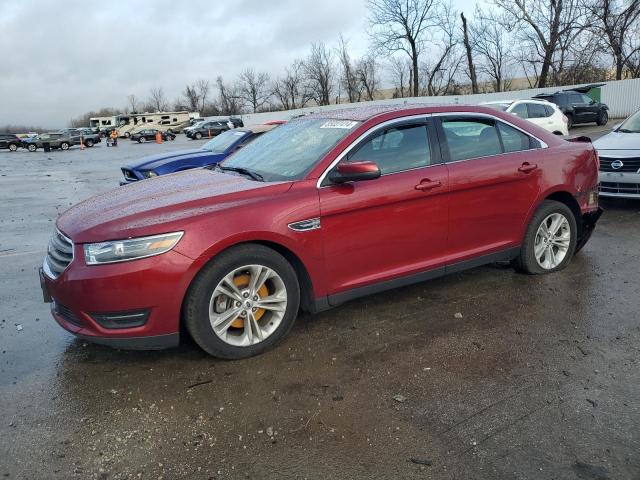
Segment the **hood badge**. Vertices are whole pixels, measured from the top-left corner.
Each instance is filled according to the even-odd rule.
[[[319,217],[315,217],[317,218],[313,218],[299,221],[288,224],[288,227],[292,230],[298,232],[304,232],[321,228],[321,222]]]
[[[611,163],[611,168],[617,170],[623,167],[624,165],[624,163],[620,160],[616,160]]]

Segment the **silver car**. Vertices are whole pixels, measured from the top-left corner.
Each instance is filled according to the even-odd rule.
[[[605,197],[636,198],[640,199],[640,110],[629,117],[621,124],[615,127],[612,132],[598,139],[594,143],[600,158],[600,196]]]

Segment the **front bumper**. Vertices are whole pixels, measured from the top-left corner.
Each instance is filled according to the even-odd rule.
[[[45,302],[48,295],[52,301],[51,311],[54,318],[61,327],[75,335],[86,340],[119,348],[138,349],[156,349],[176,346],[179,342],[179,322],[182,302],[191,278],[189,271],[194,261],[174,251],[153,257],[127,262],[94,266],[86,266],[83,260],[82,245],[75,245],[75,258],[64,272],[55,280],[41,273],[41,280]],[[145,323],[139,326],[120,328],[106,328],[95,319],[102,315],[116,315],[120,312],[144,311],[148,312]]]
[[[640,173],[618,172],[604,172],[600,171],[599,176],[600,185],[599,192],[599,196],[604,197],[631,198],[640,199]]]

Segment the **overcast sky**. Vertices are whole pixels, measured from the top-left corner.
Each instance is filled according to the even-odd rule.
[[[182,2],[174,0],[138,1],[102,1],[0,0],[0,51],[2,55],[0,66],[0,125],[23,124],[52,128],[65,126],[71,117],[106,106],[125,107],[129,93],[145,100],[151,87],[162,86],[171,103],[189,83],[201,78],[213,80],[219,75],[231,81],[247,66],[276,75],[297,58],[303,58],[308,52],[310,43],[322,41],[333,46],[342,32],[356,57],[368,51],[366,0],[241,0],[227,1],[193,0]],[[456,0],[453,4],[471,14],[475,0]]]

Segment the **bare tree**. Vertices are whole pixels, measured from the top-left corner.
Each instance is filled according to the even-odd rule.
[[[411,63],[404,58],[400,58],[394,55],[389,61],[389,69],[394,87],[393,98],[402,98],[410,96],[411,84]]]
[[[193,111],[197,111],[201,113],[204,113],[206,109],[208,96],[210,91],[210,84],[209,80],[201,79],[196,82],[195,86],[199,97],[199,106]]]
[[[218,106],[222,115],[227,115],[240,114],[242,111],[242,99],[239,93],[239,89],[237,85],[229,85],[224,83],[223,78],[219,76],[216,81],[219,95]]]
[[[160,112],[167,110],[167,100],[165,96],[164,91],[162,87],[155,87],[150,90],[148,103],[150,108],[154,111]]]
[[[475,94],[479,93],[475,67],[473,61],[473,53],[471,44],[469,40],[469,37],[467,24],[467,20],[462,11],[460,15],[462,21],[462,25],[463,41],[466,53],[467,59],[468,71],[468,75],[471,81],[472,89],[472,93]]]
[[[341,33],[339,40],[339,45],[337,49],[338,58],[341,71],[340,76],[340,85],[346,92],[349,103],[352,103],[361,101],[362,93],[362,89],[354,66],[347,49],[347,43]]]
[[[370,101],[375,100],[379,85],[378,66],[376,59],[373,55],[368,55],[356,62],[355,73],[361,94],[363,93],[366,100]]]
[[[304,70],[303,63],[299,60],[295,60],[291,66],[285,69],[285,73],[283,77],[277,79],[272,86],[272,93],[283,110],[290,110],[304,107],[309,102],[310,98],[304,87]]]
[[[493,0],[493,4],[505,12],[503,27],[509,29],[514,28],[518,29],[519,40],[524,49],[522,56],[523,60],[535,61],[534,69],[537,74],[537,65],[540,66],[536,87],[544,87],[548,85],[554,57],[563,36],[569,35],[581,23],[584,9],[580,8],[579,0]]]
[[[188,110],[193,111],[199,111],[200,101],[200,97],[197,90],[197,86],[194,84],[191,85],[187,84],[182,94],[184,101],[182,105],[186,106]]]
[[[137,95],[131,94],[127,96],[128,105],[127,103],[127,105],[131,113],[132,112],[137,112],[139,107],[139,101],[136,96]]]
[[[638,30],[638,21],[640,14],[640,0],[632,0],[625,2],[618,0],[587,0],[587,6],[591,15],[595,19],[594,30],[603,36],[613,56],[615,67],[615,80],[622,80],[625,67],[638,51],[640,44],[634,42],[634,35]]]
[[[457,19],[456,12],[452,10],[451,5],[443,5],[438,15],[438,33],[433,35],[430,40],[431,52],[433,57],[428,61],[421,64],[423,73],[422,82],[422,93],[431,96],[453,93],[451,89],[456,84],[455,79],[459,71],[462,60],[462,55],[458,50]]]
[[[317,104],[321,106],[330,104],[333,88],[333,83],[334,69],[331,51],[327,48],[323,42],[311,44],[311,52],[303,64],[304,70],[305,82],[310,95]]]
[[[372,28],[371,35],[375,46],[380,49],[389,53],[405,52],[411,59],[413,96],[419,96],[419,65],[420,55],[428,30],[438,25],[434,13],[437,7],[436,0],[368,0],[369,16],[369,21]]]
[[[245,70],[240,74],[239,81],[239,93],[242,99],[251,108],[254,113],[256,112],[265,105],[269,98],[271,93],[269,90],[269,75],[266,73],[257,73],[254,69],[250,68]]]
[[[509,72],[514,61],[513,57],[509,55],[510,47],[510,39],[509,34],[503,27],[504,22],[499,17],[495,10],[483,11],[477,7],[475,14],[476,21],[471,26],[471,33],[473,40],[473,48],[480,58],[478,71],[490,78],[495,92],[499,92],[507,90],[510,84]]]

